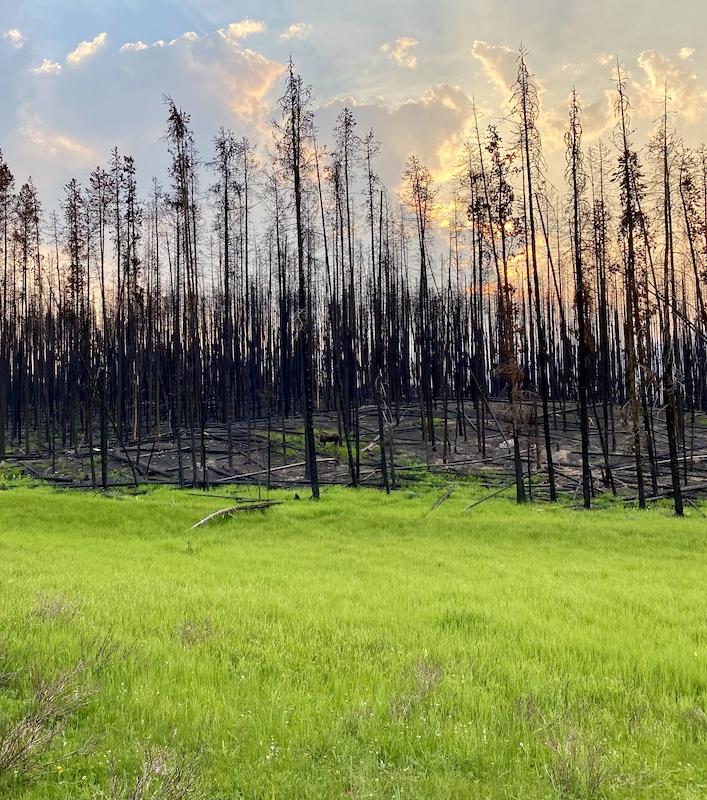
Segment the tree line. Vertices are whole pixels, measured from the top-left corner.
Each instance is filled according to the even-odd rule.
[[[628,429],[640,507],[658,491],[662,463],[669,463],[674,510],[681,515],[696,415],[706,410],[707,150],[687,147],[676,131],[666,86],[665,103],[646,147],[635,146],[627,82],[616,64],[615,127],[610,141],[584,146],[580,96],[571,94],[565,133],[565,185],[555,188],[548,178],[540,133],[537,86],[521,50],[509,119],[483,130],[475,113],[475,134],[461,147],[454,185],[441,187],[417,156],[409,156],[397,194],[386,190],[376,172],[381,146],[372,130],[361,136],[351,109],[340,112],[329,148],[320,145],[310,89],[289,63],[273,129],[273,145],[264,151],[228,129],[219,129],[205,158],[198,151],[188,114],[167,97],[166,145],[170,162],[168,179],[139,194],[135,160],[115,149],[83,184],[71,179],[56,210],[46,211],[31,180],[19,186],[0,153],[0,456],[13,452],[45,454],[53,463],[61,449],[87,447],[93,486],[109,486],[109,450],[124,452],[136,482],[140,450],[156,437],[171,437],[177,450],[181,485],[207,484],[206,429],[223,425],[230,460],[233,424],[238,420],[303,418],[307,474],[314,498],[318,496],[316,410],[335,410],[352,486],[361,482],[361,408],[376,409],[381,474],[387,490],[395,480],[390,430],[405,404],[418,404],[421,436],[428,450],[449,458],[452,434],[474,438],[482,455],[495,401],[504,400],[518,503],[526,501],[529,488],[521,448],[524,437],[534,440],[537,462],[547,473],[551,500],[557,497],[551,433],[576,414],[580,428],[583,505],[590,508],[595,489],[590,460],[590,430],[601,444],[601,480],[607,490],[616,492],[610,459],[622,430]],[[137,458],[126,456],[136,443]]]

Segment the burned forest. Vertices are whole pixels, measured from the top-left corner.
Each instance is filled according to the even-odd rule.
[[[494,491],[514,488],[518,503],[568,496],[588,509],[601,494],[640,505],[669,497],[676,513],[707,490],[707,150],[681,139],[679,118],[671,112],[670,86],[649,130],[636,131],[631,119],[631,86],[617,62],[614,88],[615,126],[609,137],[584,143],[581,90],[572,91],[560,147],[549,150],[543,139],[537,85],[523,50],[519,53],[509,116],[490,126],[479,111],[474,132],[459,148],[455,179],[441,182],[415,154],[408,158],[397,186],[385,187],[376,172],[383,141],[358,126],[354,108],[340,113],[334,131],[319,130],[312,91],[290,62],[269,141],[257,144],[223,128],[208,142],[196,142],[188,110],[166,97],[164,145],[169,155],[169,175],[137,177],[145,168],[115,148],[97,169],[68,183],[61,198],[40,198],[31,179],[23,184],[0,157],[0,459],[43,481],[96,488],[152,482],[194,487],[244,483],[310,488],[315,499],[323,483],[378,486],[388,491],[428,475],[474,476]]]

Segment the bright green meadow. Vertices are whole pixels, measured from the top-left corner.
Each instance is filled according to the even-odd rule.
[[[482,490],[460,485],[445,503],[431,510],[443,487],[384,494],[372,490],[326,489],[319,504],[283,492],[270,495],[285,502],[264,512],[240,513],[192,531],[191,524],[229,503],[225,498],[161,488],[135,494],[69,493],[23,483],[0,494],[0,743],[34,713],[37,688],[92,654],[108,636],[113,654],[105,666],[90,664],[78,677],[95,691],[58,725],[61,733],[22,767],[3,770],[0,744],[0,799],[25,800],[196,796],[226,800],[394,798],[627,798],[707,798],[707,518],[695,507],[680,521],[664,506],[644,512],[618,505],[587,513],[549,504],[517,507],[508,499],[494,499],[461,513]],[[155,751],[193,775],[183,795],[161,793],[159,774],[144,795],[129,794]]]

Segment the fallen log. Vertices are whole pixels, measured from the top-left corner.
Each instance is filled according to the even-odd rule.
[[[281,504],[282,501],[267,500],[258,502],[228,507],[211,513],[191,526],[190,530],[204,526],[210,522],[227,516],[231,516],[238,512],[259,510],[263,512],[271,506]]]
[[[306,461],[285,464],[268,469],[266,468],[249,473],[227,477],[214,481],[214,483],[223,484],[233,482],[237,483],[246,478],[250,478],[266,474],[269,472],[271,473],[292,468],[306,467]],[[317,464],[328,463],[337,461],[337,458],[317,458]]]
[[[516,483],[515,479],[502,487],[496,491],[472,503],[463,509],[462,513],[466,513],[475,507],[492,498],[513,487]]]
[[[452,485],[437,499],[429,511],[434,511],[439,507],[450,497],[454,490],[454,485]]]

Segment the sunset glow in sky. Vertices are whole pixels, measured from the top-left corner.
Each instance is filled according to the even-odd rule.
[[[666,79],[682,133],[692,144],[707,138],[707,60],[699,45],[704,11],[702,0],[666,3],[661,0],[573,2],[566,0],[504,0],[383,2],[376,0],[343,3],[326,0],[277,0],[261,3],[220,0],[3,0],[0,18],[0,146],[20,182],[32,174],[45,198],[57,198],[70,175],[84,178],[92,167],[105,162],[113,144],[134,155],[142,173],[164,175],[164,93],[191,113],[201,151],[209,158],[212,134],[222,125],[266,145],[284,63],[291,53],[306,82],[313,84],[318,124],[324,138],[344,104],[354,105],[361,132],[373,126],[383,145],[379,167],[385,183],[396,186],[405,157],[415,151],[441,180],[450,174],[461,142],[471,131],[473,98],[483,114],[483,124],[502,119],[506,114],[518,45],[525,45],[541,90],[541,128],[547,155],[561,159],[562,133],[566,124],[565,100],[575,84],[583,100],[586,142],[610,134],[613,126],[613,69],[617,52],[631,80],[630,95],[636,120],[648,123],[657,116]]]

